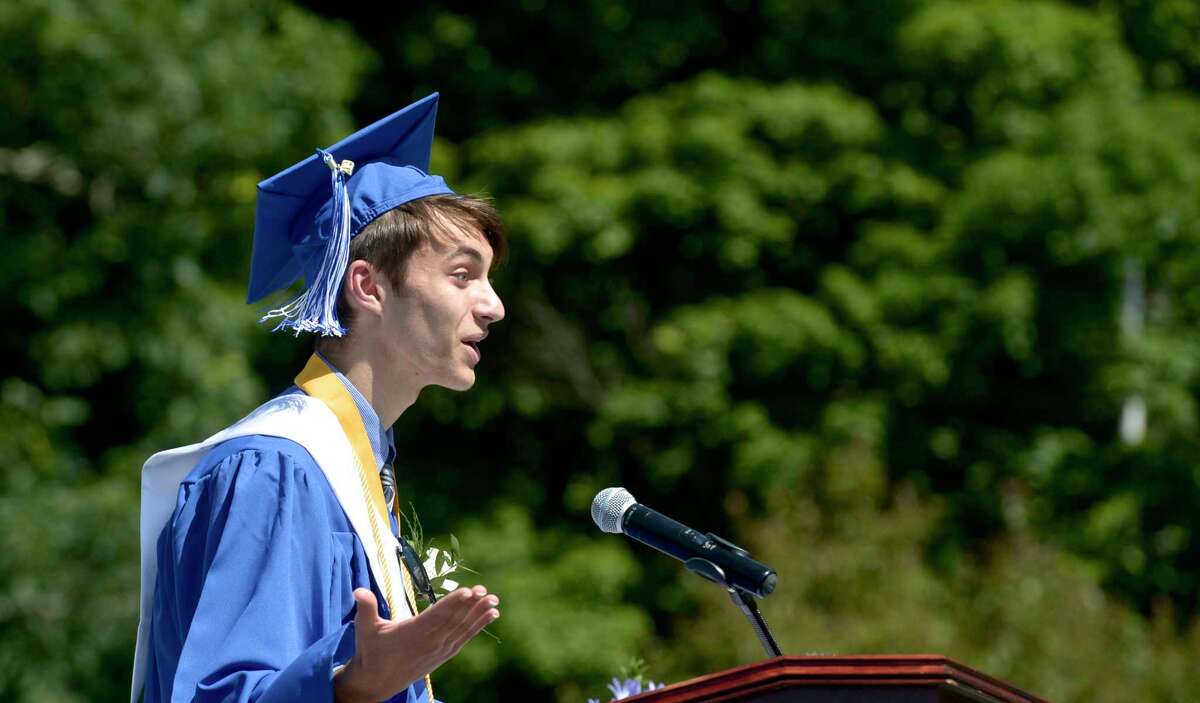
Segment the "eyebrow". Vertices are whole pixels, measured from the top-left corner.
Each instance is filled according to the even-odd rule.
[[[447,258],[451,259],[464,255],[474,260],[482,266],[483,261],[483,256],[478,250],[470,246],[465,245],[461,245]]]

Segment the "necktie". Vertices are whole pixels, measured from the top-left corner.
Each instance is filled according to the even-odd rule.
[[[396,482],[393,466],[389,463],[385,463],[380,471],[380,477],[385,501],[390,512],[395,509]]]

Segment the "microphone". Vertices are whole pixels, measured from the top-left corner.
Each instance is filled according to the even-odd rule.
[[[625,488],[611,487],[598,492],[591,505],[591,516],[601,530],[608,533],[623,533],[648,546],[684,562],[687,568],[712,581],[760,598],[767,596],[775,589],[777,582],[776,572],[766,565],[751,558],[745,550],[711,533],[703,534],[642,505]]]

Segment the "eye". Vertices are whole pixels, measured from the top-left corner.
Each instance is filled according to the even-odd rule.
[[[468,271],[464,270],[455,270],[451,275],[452,277],[461,282],[467,282],[470,275]]]

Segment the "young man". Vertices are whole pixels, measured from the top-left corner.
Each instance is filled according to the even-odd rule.
[[[427,175],[437,97],[435,93],[260,184],[249,298],[251,303],[303,277],[306,287],[299,299],[266,315],[283,328],[320,334],[317,351],[290,389],[203,443],[155,454],[143,470],[142,537],[142,601],[132,696],[147,701],[433,701],[428,675],[499,615],[497,598],[481,586],[458,589],[416,615],[412,576],[402,563],[392,468],[395,453],[390,426],[429,384],[465,391],[472,386],[488,326],[504,317],[503,305],[489,283],[488,270],[504,248],[503,228],[488,202],[453,194],[440,177]]]

